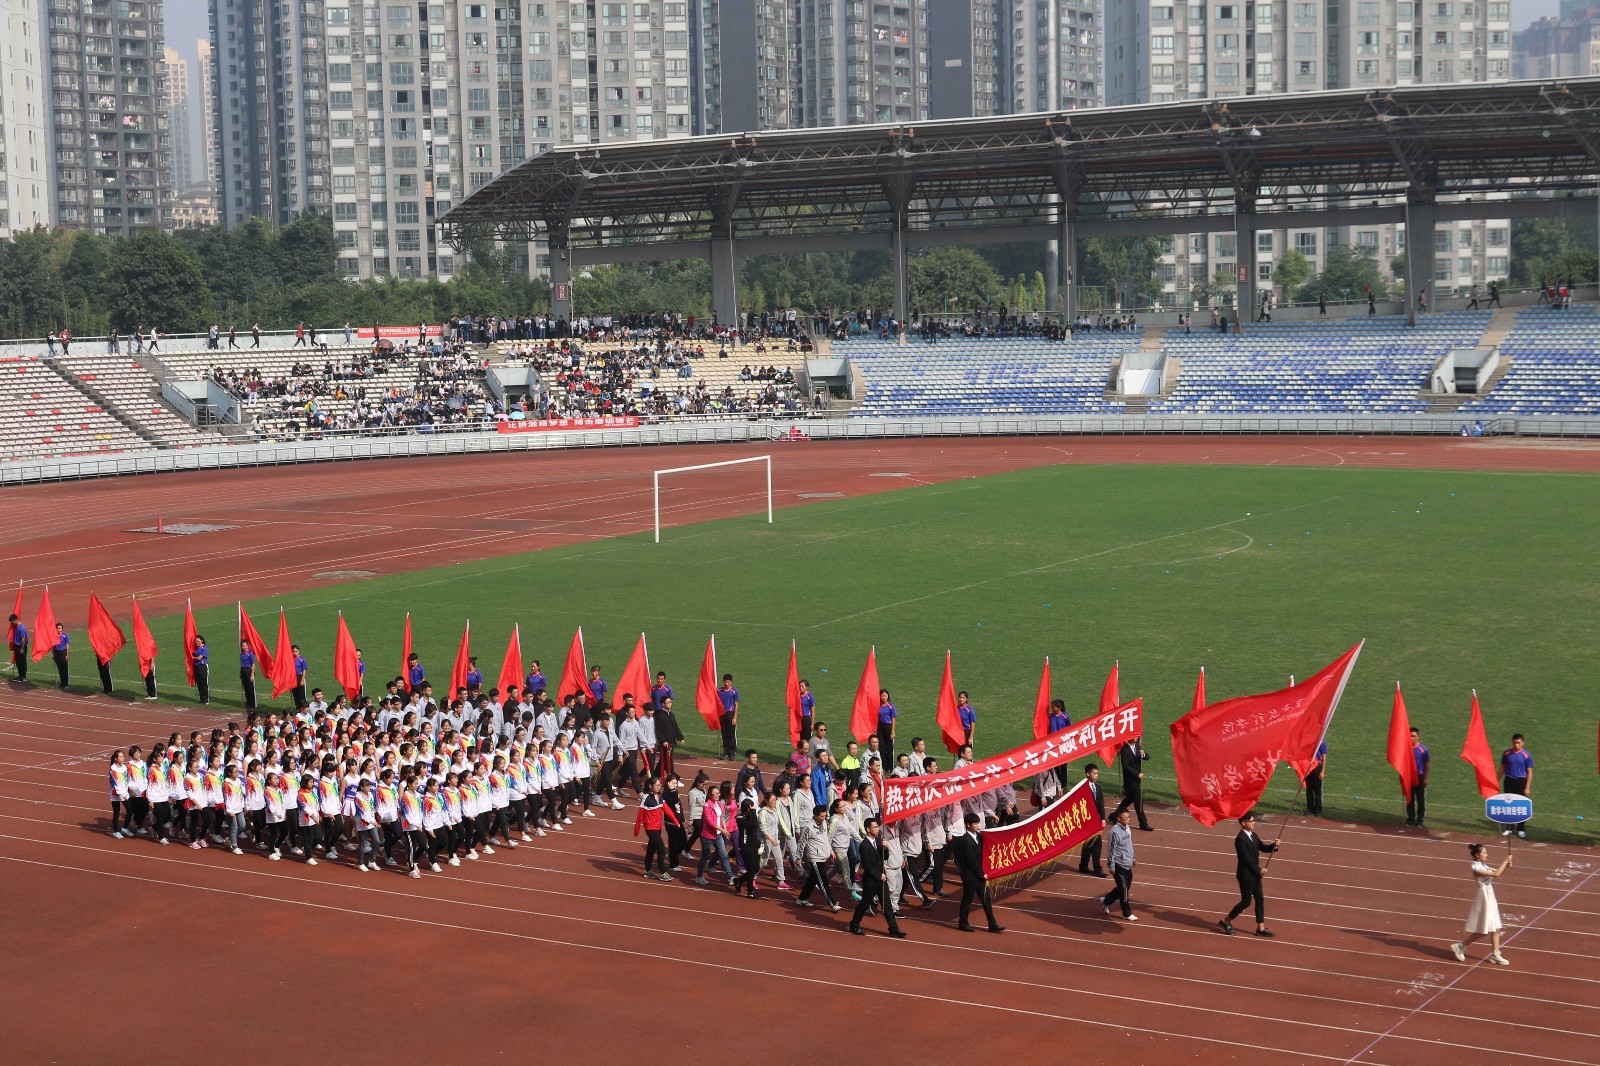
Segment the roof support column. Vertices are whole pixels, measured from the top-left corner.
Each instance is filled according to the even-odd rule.
[[[1235,271],[1236,293],[1235,322],[1240,325],[1252,319],[1257,312],[1255,269],[1255,247],[1257,223],[1254,198],[1236,197],[1235,216],[1236,265]]]
[[[1406,241],[1405,272],[1405,298],[1408,309],[1408,323],[1415,326],[1424,294],[1431,300],[1431,289],[1435,271],[1436,202],[1431,197],[1424,199],[1408,199],[1406,207],[1405,237]]]
[[[711,225],[710,257],[712,280],[712,307],[716,323],[731,328],[740,325],[737,286],[737,258],[735,238],[734,213],[740,190],[736,182],[731,188],[720,190],[714,197]]]
[[[912,180],[904,175],[897,175],[886,182],[886,192],[893,222],[892,247],[892,271],[894,286],[894,300],[893,317],[904,330],[911,316],[909,268],[909,253],[907,237],[908,221],[908,206],[911,198]]]
[[[1078,213],[1077,201],[1083,178],[1081,165],[1069,160],[1056,164],[1052,176],[1055,192],[1056,222],[1053,239],[1046,244],[1046,263],[1047,309],[1060,314],[1062,328],[1070,330],[1076,315],[1076,281],[1077,267],[1076,224]]]
[[[550,261],[551,307],[553,316],[558,320],[570,323],[572,315],[571,284],[571,263],[569,230],[564,226],[550,226],[546,237]]]

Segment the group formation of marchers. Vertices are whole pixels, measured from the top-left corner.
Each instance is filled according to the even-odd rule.
[[[414,655],[407,674],[388,683],[382,696],[324,699],[323,690],[295,686],[296,709],[283,715],[249,706],[247,722],[117,750],[110,760],[111,836],[299,860],[306,864],[351,863],[357,872],[395,871],[415,878],[476,862],[597,816],[634,805],[634,835],[644,837],[643,876],[674,883],[692,861],[695,885],[716,883],[755,900],[763,883],[798,907],[854,908],[845,930],[863,936],[865,919],[882,915],[891,937],[906,936],[896,919],[910,906],[933,910],[950,880],[959,883],[958,928],[972,932],[971,910],[981,906],[990,932],[1000,934],[981,858],[984,831],[1018,822],[1016,787],[1009,783],[886,825],[882,818],[886,779],[938,774],[942,766],[920,737],[894,752],[895,708],[886,690],[879,694],[879,731],[836,749],[805,682],[800,681],[799,737],[781,769],[763,768],[753,748],[736,761],[734,728],[722,730],[727,780],[700,770],[686,786],[674,756],[682,739],[666,674],[658,673],[641,703],[629,692],[612,697],[599,667],[591,667],[584,685],[556,702],[536,660],[521,685],[485,689],[475,659],[455,697],[440,703]],[[1136,736],[1115,752],[1123,796],[1109,817],[1098,764],[1084,766],[1081,785],[1107,831],[1082,845],[1078,872],[1112,880],[1100,906],[1134,923],[1135,830],[1149,831],[1140,784],[1148,754]],[[1256,936],[1267,937],[1261,856],[1281,846],[1257,836],[1255,811],[1246,811],[1234,841],[1240,900],[1217,926],[1231,936],[1235,918],[1253,908]],[[1472,845],[1470,870],[1477,888],[1457,957],[1480,936],[1492,940],[1490,961],[1506,966],[1493,883],[1513,862],[1491,863],[1482,845]],[[1026,802],[1049,809],[1068,789],[1067,768],[1060,766],[1034,776]],[[1510,789],[1526,790],[1533,763],[1519,736],[1502,760]],[[970,765],[977,713],[963,692],[956,699],[964,735],[951,768]],[[1414,734],[1417,778],[1411,819],[1420,823],[1430,755]],[[726,724],[736,725],[740,697],[731,675],[724,675],[716,694]],[[1049,704],[1049,733],[1072,725],[1061,700]],[[1326,766],[1326,744],[1321,744],[1314,772]]]

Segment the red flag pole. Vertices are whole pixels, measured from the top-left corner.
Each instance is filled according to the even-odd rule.
[[[1364,638],[1359,643],[1337,687],[1316,748],[1312,751],[1318,750],[1325,741],[1350,676],[1364,646]],[[1304,781],[1297,772],[1297,790],[1290,809],[1298,805],[1299,798],[1304,789]],[[1288,824],[1289,812],[1286,812],[1274,843],[1275,847],[1281,841]],[[1269,868],[1276,851],[1268,853],[1267,861],[1263,864],[1263,874]],[[1290,675],[1291,687],[1294,683],[1294,676]]]

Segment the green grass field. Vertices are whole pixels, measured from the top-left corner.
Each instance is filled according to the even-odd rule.
[[[376,680],[397,672],[402,618],[413,611],[416,647],[434,679],[447,678],[463,619],[470,616],[481,667],[496,677],[513,621],[522,623],[524,656],[540,658],[553,683],[576,625],[583,624],[589,656],[614,684],[641,628],[648,633],[652,669],[666,670],[679,693],[679,716],[697,752],[713,749],[692,708],[693,682],[708,635],[717,634],[720,667],[742,688],[741,739],[773,757],[786,747],[783,687],[790,638],[838,740],[869,645],[876,644],[881,679],[899,704],[902,744],[914,733],[935,737],[934,707],[945,649],[953,650],[956,685],[973,693],[981,751],[1000,751],[1027,738],[1042,657],[1050,655],[1056,691],[1076,718],[1092,710],[1112,659],[1121,659],[1123,698],[1144,697],[1154,798],[1176,799],[1165,726],[1189,708],[1198,667],[1206,666],[1211,700],[1274,689],[1315,672],[1363,636],[1368,642],[1331,731],[1326,816],[1336,819],[1400,821],[1404,811],[1383,748],[1395,679],[1434,756],[1429,823],[1478,830],[1485,825],[1470,770],[1458,757],[1475,686],[1496,753],[1520,730],[1535,755],[1535,838],[1593,841],[1596,835],[1597,578],[1586,568],[1600,510],[1596,479],[1585,476],[1329,469],[1059,466],[780,510],[774,527],[749,516],[666,531],[662,544],[637,536],[330,587],[286,598],[292,632],[312,661],[312,682],[330,690],[335,614],[342,607]],[[213,649],[214,702],[237,705],[233,612],[226,608],[200,617]],[[154,625],[164,649],[164,690],[172,693],[181,618]],[[1287,810],[1296,784],[1283,768],[1263,806]],[[276,633],[276,601],[247,605],[269,643]]]

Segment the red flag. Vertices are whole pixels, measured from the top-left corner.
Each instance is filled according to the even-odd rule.
[[[238,608],[240,640],[247,643],[253,653],[265,676],[270,678],[274,662],[264,640],[240,603]]]
[[[1103,687],[1100,698],[1099,713],[1104,713],[1119,706],[1119,661],[1114,661],[1113,666]]]
[[[47,657],[57,642],[56,629],[56,620],[49,599],[48,584],[43,590],[34,626],[32,657],[33,661],[38,662]]]
[[[402,687],[407,691],[411,689],[410,672],[410,657],[412,653],[412,629],[410,612],[407,611],[403,634],[402,659],[402,667],[399,675],[402,680]]]
[[[141,676],[152,674],[155,660],[158,652],[158,646],[144,619],[135,596],[132,607],[132,626],[135,645],[139,660]]]
[[[795,642],[791,640],[791,656],[789,662],[785,693],[785,700],[788,712],[789,735],[791,746],[798,743],[800,737],[802,717],[801,695],[797,663],[797,650]]]
[[[498,681],[501,697],[505,698],[513,687],[520,689],[524,686],[524,676],[520,638],[520,626],[514,623],[513,633],[510,639]]]
[[[23,583],[19,580],[18,588],[11,614],[16,616],[20,621],[24,607],[24,600]],[[8,620],[7,633],[7,642],[9,647],[14,635],[15,624]]]
[[[618,712],[624,705],[623,696],[632,694],[635,698],[636,706],[641,706],[650,700],[651,682],[645,636],[642,632],[635,648],[618,680],[612,695],[612,709]]]
[[[470,668],[470,618],[465,624],[462,636],[452,668],[450,686],[445,698],[447,704],[455,699],[458,691],[466,686],[466,676]]]
[[[1488,741],[1475,689],[1472,694],[1471,715],[1461,756],[1474,770],[1480,795],[1486,799],[1501,792],[1495,761]]]
[[[1405,800],[1409,803],[1418,780],[1407,712],[1402,696],[1399,682],[1397,680],[1392,708],[1387,740],[1387,761],[1398,771],[1401,790]]]
[[[715,732],[719,731],[721,704],[717,696],[718,680],[714,634],[709,640],[696,686],[695,706],[711,731]]]
[[[558,702],[562,701],[569,695],[576,693],[583,694],[588,671],[586,661],[582,630],[580,625],[577,629],[562,669],[560,681],[556,696]]]
[[[360,695],[362,687],[362,679],[356,645],[341,611],[338,618],[334,656],[334,677],[344,689],[347,697],[354,702]]]
[[[183,629],[185,671],[188,685],[193,688],[196,684],[193,653],[195,649],[198,633],[192,606],[192,598],[186,602],[186,611]]]
[[[1208,826],[1226,818],[1235,818],[1252,808],[1262,795],[1279,760],[1289,761],[1300,772],[1309,767],[1362,647],[1360,643],[1306,682],[1279,691],[1221,701],[1184,715],[1170,726],[1173,756],[1180,796],[1194,818]]]
[[[99,661],[103,664],[108,663],[126,643],[126,636],[96,595],[90,593],[88,632],[91,645]]]
[[[1203,665],[1199,672],[1195,694],[1193,699],[1191,711],[1196,713],[1205,706],[1205,671]]]
[[[1033,732],[1035,739],[1043,739],[1049,732],[1048,723],[1050,711],[1051,695],[1050,662],[1046,655],[1037,697],[1033,722]]]
[[[951,653],[947,650],[946,661],[937,704],[936,722],[940,727],[943,741],[948,750],[953,754],[958,753],[965,742],[965,731],[960,719],[953,683]]]
[[[277,636],[276,649],[267,675],[272,684],[272,697],[277,698],[282,694],[295,688],[297,681],[294,653],[284,610],[280,607],[280,623]]]
[[[878,722],[880,704],[879,699],[880,685],[875,656],[875,644],[870,650],[854,700],[850,722],[850,731],[858,743],[865,743],[867,737],[875,732]]]

